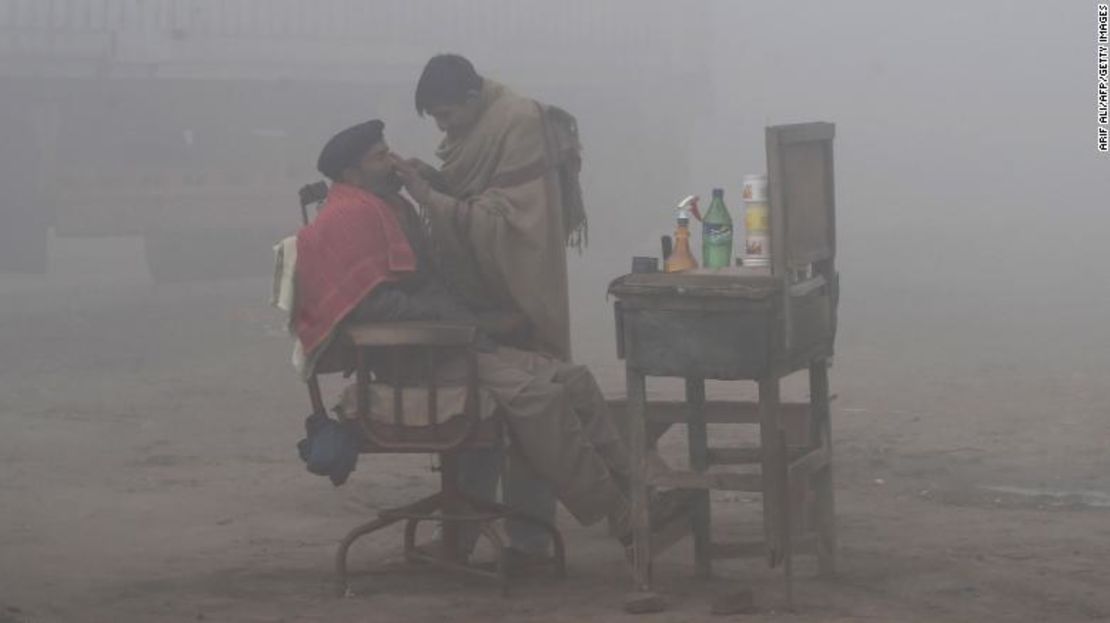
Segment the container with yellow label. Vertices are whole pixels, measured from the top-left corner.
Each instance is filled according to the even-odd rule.
[[[746,231],[745,244],[744,265],[754,267],[766,266],[770,265],[769,212],[768,202],[764,201],[746,201],[745,210],[745,227]]]

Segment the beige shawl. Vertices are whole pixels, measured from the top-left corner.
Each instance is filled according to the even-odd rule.
[[[574,119],[561,110],[555,120],[547,108],[487,79],[481,92],[483,113],[466,135],[446,137],[436,154],[443,160],[441,171],[446,194],[435,194],[428,213],[431,234],[438,251],[443,274],[477,309],[518,311],[529,320],[532,337],[531,348],[565,360],[570,359],[566,247],[568,236],[585,225],[579,195],[564,205],[565,185],[561,172],[578,163],[577,135],[567,135],[565,118]]]

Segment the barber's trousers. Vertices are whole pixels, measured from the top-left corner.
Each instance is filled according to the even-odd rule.
[[[566,363],[537,353],[509,348],[499,348],[495,352],[477,354],[479,383],[497,403],[509,429],[511,460],[526,464],[513,469],[522,471],[512,477],[518,486],[529,470],[550,485],[558,499],[581,524],[590,525],[607,516],[619,516],[627,513],[627,496],[613,480],[614,474],[626,481],[631,469],[627,452],[595,379],[586,367]],[[441,367],[440,381],[450,381],[459,369],[455,364]]]

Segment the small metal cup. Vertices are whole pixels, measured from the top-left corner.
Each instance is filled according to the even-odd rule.
[[[658,272],[658,258],[654,257],[640,256],[635,256],[632,260],[632,273],[653,273]]]

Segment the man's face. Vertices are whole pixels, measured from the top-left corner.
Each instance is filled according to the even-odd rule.
[[[433,117],[439,130],[450,135],[459,133],[468,129],[476,122],[481,112],[479,94],[472,91],[462,103],[456,104],[443,104],[430,107],[427,112]]]
[[[401,181],[394,169],[393,157],[387,144],[383,139],[366,152],[357,166],[348,168],[349,182],[366,189],[380,196],[386,196],[399,192],[402,186]]]

